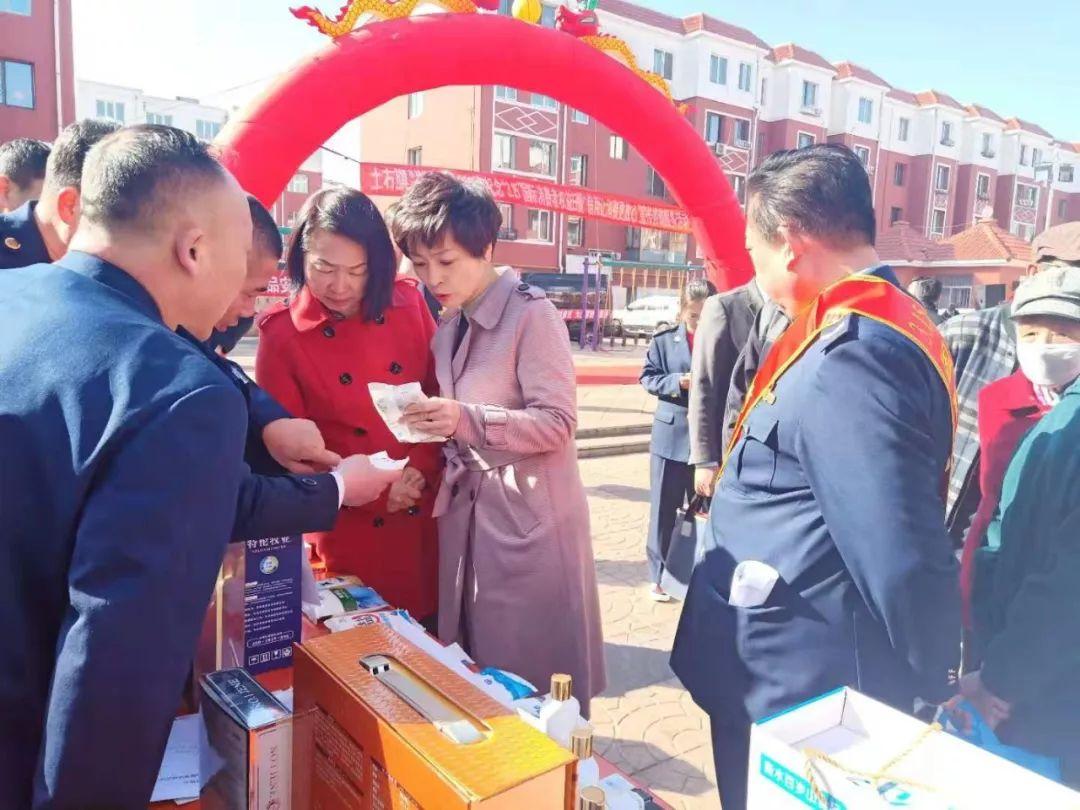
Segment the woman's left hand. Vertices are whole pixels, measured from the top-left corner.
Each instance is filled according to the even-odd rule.
[[[413,404],[405,409],[403,422],[412,428],[430,434],[451,438],[457,429],[461,416],[461,404],[454,400],[439,398],[431,398],[425,401]]]

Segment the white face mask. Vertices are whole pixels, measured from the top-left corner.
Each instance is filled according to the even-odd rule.
[[[1045,343],[1020,341],[1017,345],[1017,355],[1020,367],[1026,377],[1035,385],[1058,387],[1065,386],[1080,377],[1080,343]]]

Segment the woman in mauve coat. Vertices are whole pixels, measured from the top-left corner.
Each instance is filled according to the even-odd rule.
[[[261,336],[256,362],[258,383],[295,416],[315,421],[325,438],[327,447],[343,457],[385,451],[394,459],[410,459],[402,479],[371,505],[343,510],[333,531],[307,536],[331,573],[357,575],[394,605],[408,609],[417,620],[432,622],[437,605],[437,529],[430,513],[442,465],[440,444],[399,444],[376,410],[367,386],[372,382],[400,385],[418,381],[429,395],[437,393],[429,343],[436,327],[415,280],[396,280],[396,259],[386,225],[375,205],[359,191],[332,187],[314,194],[305,205],[287,256],[287,270],[298,291],[290,303],[273,306],[260,320]]]
[[[392,217],[393,236],[423,281],[447,311],[432,344],[441,395],[407,411],[411,425],[448,438],[444,478],[436,502],[440,544],[439,635],[446,642],[459,641],[479,664],[512,670],[546,691],[553,673],[571,674],[574,693],[587,714],[590,699],[605,686],[602,633],[587,502],[577,465],[575,376],[565,324],[541,291],[522,283],[510,268],[496,269],[491,260],[502,217],[486,187],[433,173],[421,179],[396,205]]]

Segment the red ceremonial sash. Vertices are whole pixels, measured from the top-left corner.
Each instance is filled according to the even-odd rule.
[[[956,429],[958,412],[952,357],[944,340],[920,303],[883,278],[865,274],[848,276],[825,289],[808,307],[801,312],[772,346],[751,384],[716,477],[718,482],[734,448],[741,437],[746,419],[761,400],[772,401],[774,388],[782,376],[805,352],[824,330],[849,314],[855,314],[877,321],[904,335],[923,351],[936,369],[948,393],[954,434]]]

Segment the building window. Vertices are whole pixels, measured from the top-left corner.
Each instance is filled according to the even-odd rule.
[[[575,109],[572,112],[572,122],[579,124],[589,124],[590,120],[589,115]]]
[[[738,85],[739,89],[746,92],[750,92],[752,87],[752,66],[747,63],[740,63],[739,70],[739,80]]]
[[[500,133],[496,133],[493,145],[493,161],[495,170],[512,170],[516,168],[515,162],[516,142],[514,136]]]
[[[666,197],[666,187],[664,182],[660,175],[650,166],[646,166],[646,193],[652,196],[662,198]]]
[[[424,107],[424,96],[422,92],[409,94],[408,99],[408,107],[407,116],[409,120],[417,118],[423,113]]]
[[[1029,165],[1028,152],[1028,147],[1022,144],[1020,147],[1020,151],[1019,162],[1022,165]]]
[[[1037,148],[1032,148],[1032,165],[1035,169],[1042,165],[1042,154],[1041,150]]]
[[[553,233],[552,224],[552,212],[544,210],[529,209],[527,213],[528,215],[528,228],[527,239],[545,242],[551,242]]]
[[[797,148],[801,149],[815,145],[816,140],[815,136],[809,133],[799,132],[797,138]]]
[[[31,0],[0,0],[0,13],[8,13],[29,16],[31,15]]]
[[[1058,178],[1060,182],[1069,183],[1074,182],[1074,166],[1071,164],[1063,164],[1059,167]]]
[[[305,194],[309,194],[309,179],[307,175],[302,173],[298,173],[293,176],[288,185],[288,191],[294,193]]]
[[[173,116],[147,112],[146,117],[146,123],[151,125],[172,126],[173,124]]]
[[[909,140],[910,128],[910,119],[901,117],[898,121],[898,140],[902,142],[906,142]]]
[[[976,193],[977,199],[982,200],[988,200],[990,197],[990,176],[985,174],[977,174]]]
[[[569,184],[577,186],[586,186],[588,182],[588,157],[585,155],[573,155],[570,160],[570,169]]]
[[[726,85],[727,81],[727,59],[713,54],[710,59],[710,79],[713,84]]]
[[[1014,223],[1012,230],[1013,234],[1023,239],[1030,241],[1034,235],[1034,226],[1026,223]]]
[[[745,206],[746,198],[746,177],[739,175],[731,175],[729,178],[732,188],[740,204]]]
[[[1018,185],[1017,190],[1017,201],[1020,206],[1027,207],[1035,207],[1037,200],[1037,187],[1028,185]]]
[[[413,166],[422,166],[422,147],[416,147],[414,148],[410,148],[407,152],[407,164]]]
[[[712,144],[723,143],[724,118],[722,115],[714,112],[707,112],[705,124],[705,138],[707,143]]]
[[[532,172],[550,176],[555,175],[555,143],[534,140],[530,142],[529,151],[529,165]]]
[[[750,144],[750,140],[751,124],[749,120],[743,119],[735,119],[735,145],[744,148],[749,148]]]
[[[558,108],[558,103],[555,99],[545,95],[539,94],[533,94],[532,99],[533,105],[544,109],[554,110]]]
[[[628,250],[640,249],[641,245],[641,228],[627,227],[626,232],[626,246]]]
[[[993,147],[993,139],[991,133],[982,133],[982,142],[981,153],[983,157],[990,158],[996,157]]]
[[[898,187],[904,186],[906,177],[906,163],[896,163],[894,169],[894,185]]]
[[[871,124],[873,116],[873,103],[871,99],[863,97],[859,99],[858,121],[865,124]]]
[[[579,248],[583,246],[585,233],[585,224],[583,218],[579,217],[567,217],[567,243],[569,247]]]
[[[23,62],[3,60],[0,64],[0,105],[29,109],[33,109],[35,105],[35,93],[33,69],[33,64]]]
[[[816,83],[804,80],[803,84],[802,101],[802,107],[804,112],[812,112],[817,115],[817,108],[818,86]]]
[[[944,236],[945,229],[946,211],[942,209],[934,209],[932,216],[930,235],[933,237],[940,237]]]
[[[760,103],[763,107],[766,103],[767,80],[763,78],[761,81],[761,94]]]
[[[1058,218],[1062,220],[1066,219],[1068,207],[1068,199],[1060,199],[1058,202]]]
[[[940,144],[946,146],[953,146],[954,144],[952,137],[952,123],[947,121],[942,122]]]
[[[903,216],[903,212],[902,208],[893,206],[890,210],[890,226],[894,225],[898,222],[902,220]]]
[[[868,169],[870,162],[870,149],[863,146],[856,145],[853,150],[855,154],[864,167]]]
[[[513,209],[512,205],[504,203],[498,203],[498,207],[501,217],[501,227],[499,231],[498,238],[502,240],[511,241],[517,239],[517,234],[513,227]]]
[[[654,49],[654,53],[653,72],[665,79],[669,81],[673,78],[673,54],[669,52],[658,49]]]
[[[202,140],[211,141],[218,136],[221,131],[223,125],[218,122],[208,121],[200,119],[196,121],[196,136]]]
[[[512,16],[512,12],[513,0],[500,0],[498,14],[505,16]]]
[[[96,101],[96,118],[114,121],[121,124],[125,123],[125,104],[122,102],[104,101],[100,99]]]
[[[612,135],[610,139],[610,158],[618,160],[627,160],[628,156],[627,146],[625,141],[621,136]]]
[[[949,190],[951,170],[949,166],[940,164],[936,167],[935,176],[935,191],[944,192]]]
[[[518,91],[514,88],[504,86],[496,86],[496,97],[502,100],[514,102],[518,101]]]

